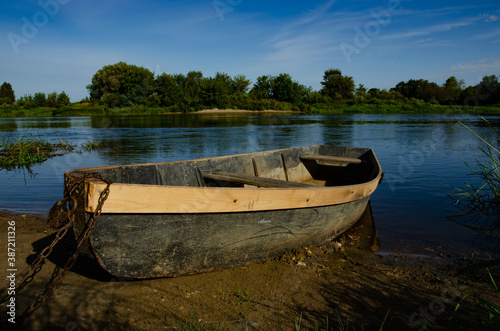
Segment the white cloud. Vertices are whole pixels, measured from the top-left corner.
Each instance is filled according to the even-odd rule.
[[[333,5],[336,1],[337,0],[329,0],[329,1],[323,4],[318,5],[315,9],[309,11],[301,17],[296,20],[295,23],[297,25],[301,25],[316,21],[322,17]]]
[[[479,40],[485,40],[487,39],[498,38],[496,37],[500,36],[500,28],[494,30],[492,30],[488,33],[484,33],[484,32],[473,37],[472,39]]]
[[[451,71],[466,71],[479,72],[477,73],[484,72],[488,73],[494,72],[500,70],[500,56],[495,58],[486,58],[480,59],[473,61],[457,64],[450,67]]]
[[[426,38],[428,39],[423,39],[412,42],[415,44],[419,44],[428,42],[433,40],[433,38]]]
[[[500,17],[496,15],[487,14],[483,14],[481,15],[485,20],[485,22],[495,22],[500,20]]]
[[[379,37],[382,39],[392,40],[397,39],[405,39],[420,36],[424,36],[429,35],[440,32],[444,32],[449,31],[453,29],[468,26],[473,23],[470,21],[464,21],[466,22],[447,23],[441,24],[420,28],[402,33],[391,34]]]

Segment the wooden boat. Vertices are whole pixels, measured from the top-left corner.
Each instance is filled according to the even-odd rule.
[[[85,245],[84,253],[96,260],[100,266],[116,277],[147,278],[178,276],[242,265],[274,258],[296,248],[311,244],[320,244],[337,236],[354,224],[364,212],[370,197],[382,178],[381,167],[372,149],[315,145],[254,153],[175,162],[114,166],[73,170],[65,173],[65,187],[89,173],[99,173],[103,178],[112,180],[108,198],[101,209],[102,213]],[[100,193],[106,188],[106,183],[96,178],[86,178],[72,194],[71,212],[75,215],[74,233],[78,238],[97,206]]]

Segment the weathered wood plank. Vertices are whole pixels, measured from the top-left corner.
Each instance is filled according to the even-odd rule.
[[[313,187],[313,185],[306,184],[295,182],[286,181],[274,179],[236,174],[224,172],[217,172],[215,173],[207,173],[203,174],[203,177],[209,179],[221,181],[235,182],[243,184],[252,185],[261,187],[278,188],[286,188],[309,187]]]
[[[127,184],[113,183],[110,187],[110,194],[102,209],[102,213],[201,213],[240,212],[264,210],[276,210],[304,208],[331,205],[351,202],[369,196],[377,187],[380,174],[375,179],[367,183],[336,187],[323,187],[313,186],[298,188],[261,188],[189,187]],[[93,212],[98,204],[99,195],[107,185],[103,182],[89,180],[86,211]]]
[[[346,164],[359,164],[363,163],[361,159],[350,158],[344,157],[331,156],[321,155],[312,154],[308,155],[301,155],[300,158],[306,160],[313,160],[322,162]]]

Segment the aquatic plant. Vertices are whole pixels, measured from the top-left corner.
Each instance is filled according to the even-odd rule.
[[[103,141],[99,142],[100,141],[90,141],[90,140],[84,143],[83,143],[81,147],[82,151],[91,152],[95,150],[100,149],[107,147],[107,143]]]
[[[50,143],[39,136],[36,137],[29,133],[17,139],[12,137],[12,135],[3,135],[0,140],[0,169],[6,169],[8,170],[20,168],[24,168],[29,169],[32,165],[42,163],[52,157],[59,155],[63,152],[68,152],[73,150],[73,146],[66,141],[62,140],[57,144]]]
[[[454,199],[454,204],[458,210],[457,214],[451,219],[489,238],[493,239],[497,248],[500,243],[500,147],[496,144],[487,140],[462,123],[461,124],[468,130],[485,143],[485,147],[480,149],[483,155],[481,159],[475,158],[476,163],[475,167],[467,165],[472,171],[471,175],[478,180],[478,184],[465,183],[463,188],[455,187],[456,192],[450,196]],[[484,122],[494,133],[500,142],[500,134],[486,118],[480,117]]]

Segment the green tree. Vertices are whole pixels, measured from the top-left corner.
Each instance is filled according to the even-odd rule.
[[[246,94],[248,91],[249,87],[251,83],[249,79],[247,79],[245,75],[236,75],[236,76],[232,78],[231,82],[233,93],[239,95]]]
[[[495,104],[500,102],[500,86],[498,77],[494,75],[490,75],[483,77],[481,82],[476,86],[476,95],[480,101],[480,103],[486,105],[491,104]]]
[[[56,103],[58,108],[70,105],[70,99],[68,95],[63,91],[57,96],[57,103]]]
[[[143,105],[147,104],[148,97],[154,92],[154,73],[145,68],[132,65],[127,65],[121,78],[119,92],[121,99],[121,104],[126,106]]]
[[[101,103],[107,103],[112,99],[116,100],[119,91],[121,78],[124,72],[127,65],[125,62],[120,62],[113,65],[108,65],[97,71],[97,73],[93,76],[92,80],[92,84],[88,85],[87,88],[89,92],[91,101]],[[111,98],[105,95],[109,95],[114,93],[115,97]],[[108,104],[108,106],[114,107],[114,104]],[[103,98],[109,99],[104,101]]]
[[[269,75],[264,75],[266,76],[259,76],[256,81],[256,82],[250,92],[251,96],[255,98],[256,99],[270,99],[272,91],[271,90],[271,82],[273,78],[273,77]]]
[[[160,102],[160,106],[167,107],[172,107],[178,104],[182,103],[182,85],[186,78],[182,75],[178,75],[174,76],[169,74],[164,73],[155,78],[155,86],[154,90],[159,97]]]
[[[416,80],[411,78],[408,82],[399,82],[393,90],[394,90],[400,93],[405,97],[409,99],[413,98],[422,100],[426,102],[435,103],[445,103],[447,98],[444,88],[437,85],[436,83],[421,79]]]
[[[42,92],[37,92],[39,93],[35,93],[35,94],[33,97],[34,106],[37,107],[46,107],[47,105],[47,103],[46,94]]]
[[[57,94],[56,92],[52,92],[47,95],[47,98],[46,103],[48,107],[51,107],[56,108],[57,106]]]
[[[359,84],[358,88],[356,90],[356,96],[363,98],[366,97],[367,91],[367,89],[365,88],[363,84]]]
[[[378,88],[370,88],[367,93],[370,97],[375,98],[380,98],[381,96],[381,90]]]
[[[10,83],[4,82],[0,87],[0,104],[14,104],[16,100],[14,92]]]
[[[322,94],[328,96],[333,99],[343,98],[344,99],[352,98],[355,90],[355,86],[353,78],[349,76],[343,76],[340,69],[329,69],[324,72],[323,81],[321,82],[322,88],[320,91]]]
[[[217,72],[215,77],[205,78],[201,83],[202,101],[203,105],[210,107],[214,107],[227,108],[228,106],[229,99],[233,91],[232,80],[228,74],[222,73]]]
[[[299,103],[302,98],[300,85],[296,82],[292,80],[292,78],[289,74],[283,73],[273,78],[271,82],[271,97],[276,100],[285,102],[294,103]]]
[[[397,84],[394,89],[395,90],[399,92],[405,97],[409,99],[412,98],[416,98],[418,93],[418,89],[422,84],[423,80],[417,80],[411,79],[406,82],[402,81]]]
[[[201,86],[203,79],[203,75],[201,71],[189,71],[183,83],[183,98],[184,102],[189,109],[185,109],[182,111],[188,111],[199,110],[202,105],[201,100]]]
[[[154,87],[154,75],[150,70],[123,62],[117,64],[105,66],[96,73],[92,79],[92,84],[87,86],[90,95],[91,101],[108,105],[109,107],[126,106],[145,104],[149,96],[153,93]]]
[[[448,104],[456,103],[458,100],[460,96],[462,89],[461,84],[457,79],[455,76],[452,76],[448,78],[443,86],[444,90],[444,98],[442,102]]]
[[[18,99],[16,103],[17,105],[25,108],[26,109],[30,109],[35,107],[36,106],[32,95],[24,95]]]

